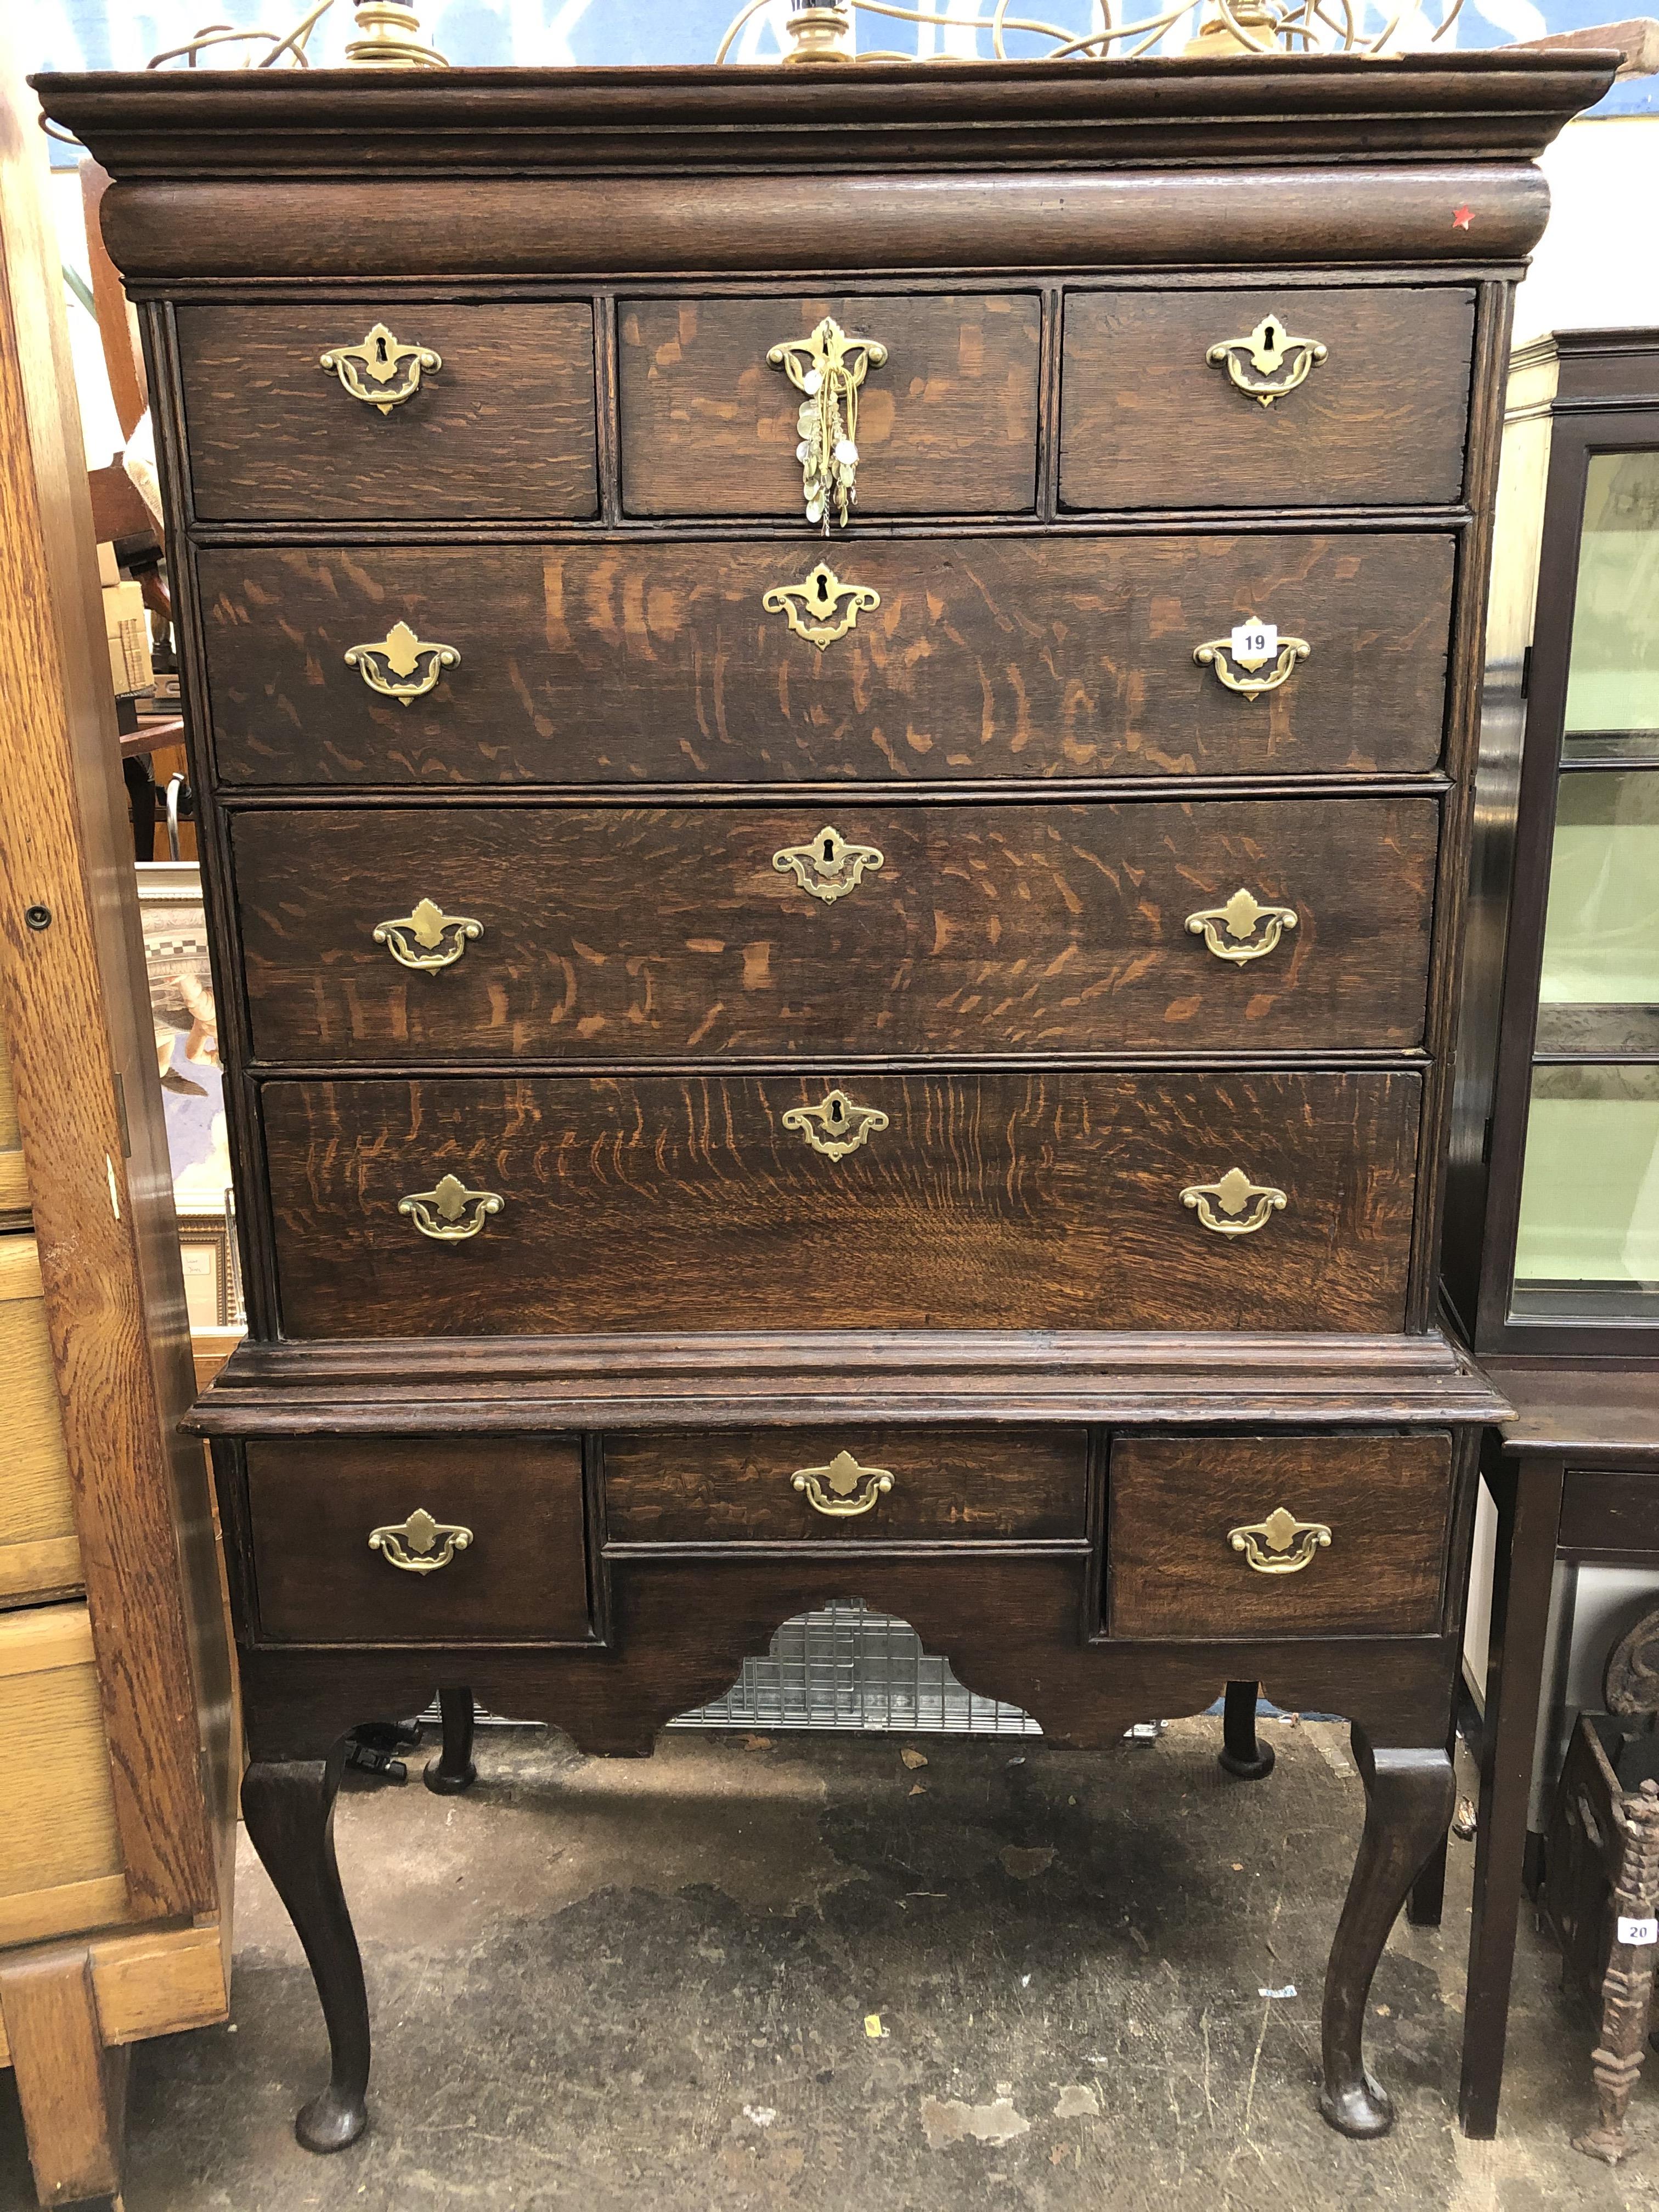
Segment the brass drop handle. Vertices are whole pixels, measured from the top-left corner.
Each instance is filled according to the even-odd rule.
[[[1229,1531],[1227,1541],[1233,1551],[1243,1555],[1251,1571],[1266,1575],[1280,1576],[1299,1572],[1308,1566],[1317,1550],[1330,1547],[1333,1534],[1328,1524],[1300,1522],[1281,1505],[1259,1523],[1242,1525]]]
[[[805,518],[830,535],[832,517],[845,528],[856,498],[858,393],[870,368],[881,368],[888,359],[888,349],[878,341],[849,336],[833,318],[824,318],[806,339],[779,343],[768,351],[768,364],[782,370],[792,386],[804,395],[796,422],[800,439],[795,453],[802,469]]]
[[[408,401],[420,387],[422,372],[441,369],[441,356],[435,351],[421,344],[400,343],[384,323],[375,323],[360,344],[331,348],[319,356],[320,368],[335,373],[343,388],[354,398],[375,408],[385,417],[392,407]]]
[[[1211,666],[1223,687],[1252,701],[1279,689],[1287,682],[1299,663],[1310,657],[1312,648],[1306,640],[1279,634],[1278,630],[1249,620],[1227,636],[1206,641],[1194,648],[1194,659],[1198,665]]]
[[[1287,1203],[1285,1192],[1271,1186],[1256,1186],[1243,1170],[1234,1166],[1214,1184],[1187,1187],[1180,1193],[1182,1206],[1196,1212],[1200,1224],[1207,1230],[1230,1238],[1249,1235],[1261,1230],[1274,1212],[1284,1210]]]
[[[884,855],[875,847],[848,843],[833,825],[825,824],[813,839],[802,845],[782,848],[774,854],[772,866],[780,873],[793,873],[801,890],[829,905],[859,887],[866,869],[878,872],[884,864]]]
[[[505,1200],[497,1194],[468,1189],[453,1174],[445,1174],[432,1190],[404,1195],[398,1202],[398,1214],[411,1219],[421,1235],[434,1241],[451,1244],[470,1239],[480,1233],[487,1218],[501,1212]]]
[[[887,1129],[890,1117],[878,1109],[857,1104],[843,1091],[833,1088],[818,1104],[788,1109],[781,1117],[782,1128],[803,1136],[811,1147],[836,1163],[862,1146],[872,1133]]]
[[[1313,368],[1328,358],[1328,348],[1319,341],[1290,336],[1281,319],[1269,311],[1247,336],[1221,341],[1208,349],[1206,358],[1210,366],[1224,367],[1233,386],[1267,408],[1305,382]]]
[[[392,1566],[419,1576],[434,1572],[449,1565],[455,1554],[473,1542],[473,1531],[460,1524],[441,1524],[422,1508],[416,1510],[401,1524],[386,1524],[370,1531],[368,1547],[379,1553]]]
[[[1243,886],[1221,907],[1199,910],[1185,917],[1188,933],[1202,936],[1208,951],[1228,963],[1242,964],[1261,958],[1277,948],[1282,933],[1298,927],[1298,913],[1292,908],[1262,905]]]
[[[448,915],[431,899],[422,897],[408,915],[377,924],[372,933],[374,944],[386,945],[398,963],[417,972],[434,974],[454,963],[464,954],[467,943],[481,937],[484,925],[471,917]]]
[[[367,687],[405,706],[434,690],[444,671],[460,665],[461,653],[451,645],[422,640],[402,620],[392,625],[383,641],[356,645],[344,652],[344,664],[357,670]]]
[[[813,1510],[829,1517],[855,1517],[872,1510],[880,1497],[891,1491],[895,1477],[887,1469],[861,1468],[851,1454],[842,1449],[825,1466],[796,1471],[791,1478],[792,1488],[805,1494]]]

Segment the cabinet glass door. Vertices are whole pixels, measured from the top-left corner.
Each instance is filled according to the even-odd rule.
[[[1517,1318],[1659,1319],[1659,452],[1594,455],[1587,475],[1512,1301]]]

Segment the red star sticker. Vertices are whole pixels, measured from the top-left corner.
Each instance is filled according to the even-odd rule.
[[[1452,220],[1453,227],[1467,230],[1470,228],[1472,222],[1472,210],[1468,205],[1465,204],[1460,206],[1455,212]]]

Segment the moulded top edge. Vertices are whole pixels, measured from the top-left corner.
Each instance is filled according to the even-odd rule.
[[[78,136],[115,176],[360,173],[399,166],[521,172],[612,166],[624,169],[740,168],[805,159],[833,137],[836,166],[910,167],[1038,161],[1109,167],[1159,160],[1419,158],[1450,150],[1529,159],[1609,86],[1621,58],[1616,52],[1506,50],[1370,59],[1354,55],[1077,62],[892,64],[815,72],[764,67],[550,70],[490,69],[438,72],[198,70],[46,74],[30,78],[51,118]]]

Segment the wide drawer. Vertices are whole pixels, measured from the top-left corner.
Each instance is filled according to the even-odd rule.
[[[1474,325],[1474,293],[1467,288],[1273,289],[1266,290],[1072,291],[1065,305],[1059,489],[1062,507],[1076,509],[1443,504],[1462,497]]]
[[[495,1437],[459,1442],[419,1439],[264,1439],[246,1446],[246,1510],[260,1636],[264,1639],[325,1644],[586,1641],[590,1629],[581,1451],[575,1439]]]
[[[618,303],[618,371],[623,503],[625,513],[643,516],[768,515],[804,517],[800,392],[769,352],[808,338],[827,316],[848,335],[886,347],[884,362],[870,361],[856,393],[856,515],[1029,512],[1035,505],[1041,306],[1036,292],[1009,295],[630,298]]]
[[[1450,1500],[1451,1444],[1447,1432],[1376,1435],[1323,1432],[1315,1435],[1121,1436],[1115,1440],[1109,1465],[1109,1627],[1115,1636],[1169,1638],[1432,1633],[1439,1628]]]
[[[905,1327],[1390,1330],[1403,1326],[1421,1082],[1414,1073],[1158,1074],[984,1072],[932,1075],[626,1078],[269,1082],[261,1087],[283,1332],[296,1337]]]
[[[198,555],[217,773],[231,784],[561,785],[1426,772],[1440,759],[1454,552],[1449,537],[1358,534],[876,539],[854,534],[828,547],[775,542],[214,550]],[[1273,689],[1253,696],[1228,688],[1200,649],[1249,619],[1310,647]],[[823,554],[822,621],[805,601],[767,597],[804,584]],[[391,669],[386,643],[400,623],[424,647]],[[806,632],[845,626],[821,648]],[[1279,660],[1243,678],[1279,678]]]
[[[235,815],[232,835],[255,1051],[270,1060],[682,1056],[856,1049],[890,1053],[1406,1047],[1422,1036],[1438,812],[1433,799],[1348,799],[1076,805],[655,809],[411,807]]]
[[[608,1437],[604,1447],[607,1535],[611,1542],[694,1542],[1082,1539],[1085,1534],[1086,1434],[1083,1430],[909,1428],[882,1430],[853,1426],[829,1430],[769,1430]]]
[[[595,380],[592,310],[586,302],[496,305],[417,302],[384,309],[351,301],[262,307],[180,307],[177,320],[194,511],[203,519],[582,518],[597,513]],[[422,363],[408,349],[438,357]]]
[[[90,1619],[86,1606],[57,1604],[0,1616],[0,1773],[4,1775],[4,1810],[0,1820],[0,1946],[23,1942],[125,1920],[130,1913]]]

